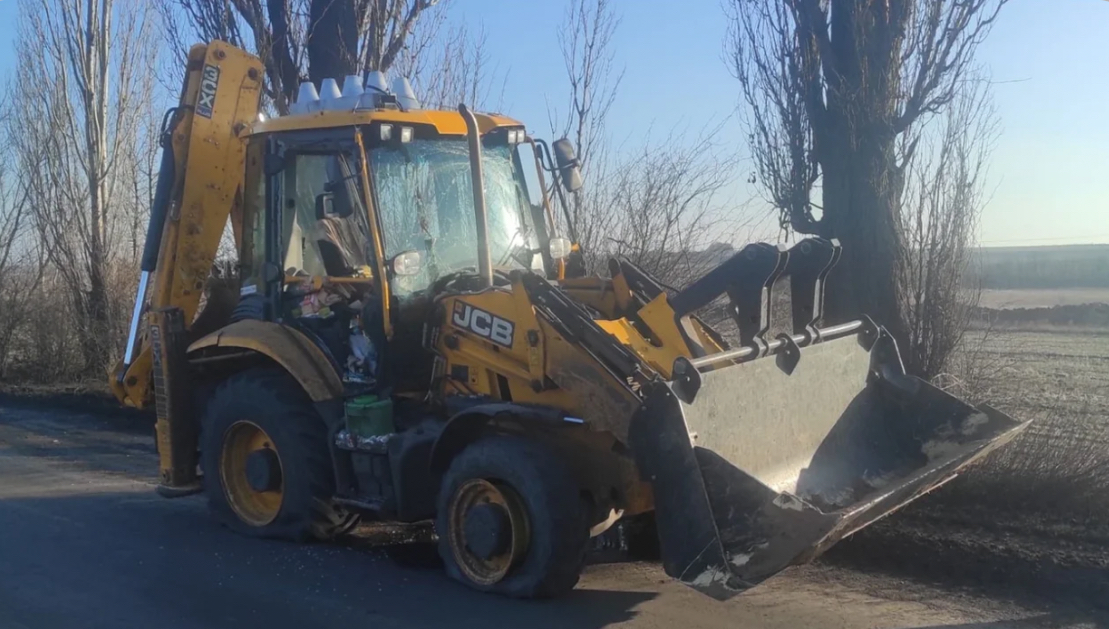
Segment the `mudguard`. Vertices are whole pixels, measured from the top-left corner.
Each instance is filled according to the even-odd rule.
[[[264,321],[248,319],[232,323],[192,343],[188,348],[188,356],[195,356],[201,350],[209,348],[236,348],[254,351],[269,357],[282,367],[299,383],[315,403],[340,398],[343,393],[343,385],[332,359],[304,334],[286,325]]]

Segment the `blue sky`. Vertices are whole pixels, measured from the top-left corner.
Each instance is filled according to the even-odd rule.
[[[1105,116],[1109,96],[1109,2],[1098,0],[1012,0],[1003,12],[991,37],[980,50],[979,59],[997,83],[994,93],[1003,129],[990,167],[990,200],[981,219],[980,240],[985,245],[1056,244],[1109,242],[1109,126]],[[737,86],[720,57],[726,25],[719,0],[616,0],[622,19],[615,38],[617,65],[626,71],[609,127],[615,143],[636,141],[652,125],[658,133],[678,123],[697,131],[707,120],[722,120],[731,115],[738,98]],[[563,18],[565,2],[524,0],[455,0],[449,19],[486,27],[490,59],[507,75],[502,109],[544,136],[548,132],[547,103],[560,107],[566,84],[554,26]],[[15,62],[12,43],[18,0],[0,0],[0,77],[9,74]],[[733,119],[720,131],[744,152],[741,128]],[[739,182],[732,194],[740,201],[754,193]],[[736,181],[746,179],[746,167]]]

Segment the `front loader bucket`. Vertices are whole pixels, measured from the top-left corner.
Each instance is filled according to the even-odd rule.
[[[675,365],[675,380],[650,385],[631,423],[629,441],[642,474],[652,483],[664,566],[669,575],[715,598],[724,599],[755,585],[788,566],[809,561],[843,538],[954,477],[961,468],[1013,437],[1024,425],[989,407],[974,408],[919,379],[905,375],[893,339],[868,320],[844,327],[803,348],[784,334],[761,352],[762,359],[741,351],[714,363],[712,356]]]

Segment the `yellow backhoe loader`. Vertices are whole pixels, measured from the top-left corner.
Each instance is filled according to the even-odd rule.
[[[166,117],[163,155],[125,356],[109,379],[123,404],[156,407],[161,494],[170,497],[205,491],[215,518],[244,535],[299,540],[334,537],[364,519],[410,523],[433,520],[443,563],[452,577],[477,589],[521,597],[557,596],[576,585],[589,541],[621,518],[653,513],[665,572],[715,599],[724,599],[818,554],[845,536],[952,478],[964,465],[1011,438],[1023,425],[988,407],[974,408],[905,373],[894,340],[870,319],[824,327],[821,322],[824,280],[840,253],[836,242],[809,238],[790,248],[752,243],[682,291],[671,291],[626,259],[609,261],[610,279],[587,276],[568,220],[554,220],[560,199],[582,185],[572,145],[531,138],[521,123],[500,115],[423,110],[405,79],[388,84],[381,72],[303,85],[289,115],[266,119],[258,112],[264,77],[260,60],[223,42],[193,47],[179,103]],[[229,224],[238,248],[239,290],[228,303],[213,293],[200,308],[222,235]],[[720,302],[736,330],[730,343],[697,314]],[[773,303],[789,304],[775,323]]]

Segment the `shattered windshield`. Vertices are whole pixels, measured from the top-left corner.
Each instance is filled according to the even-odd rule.
[[[395,283],[394,292],[401,295],[428,287],[435,280],[452,272],[478,268],[477,237],[468,148],[465,137],[448,139],[418,139],[406,144],[371,149],[371,162],[379,214],[385,238],[385,256],[390,258],[404,251],[419,251],[423,265],[418,275]],[[511,145],[483,147],[483,168],[491,257],[494,268],[506,270],[532,268],[542,270],[538,241],[523,177],[514,160]]]

